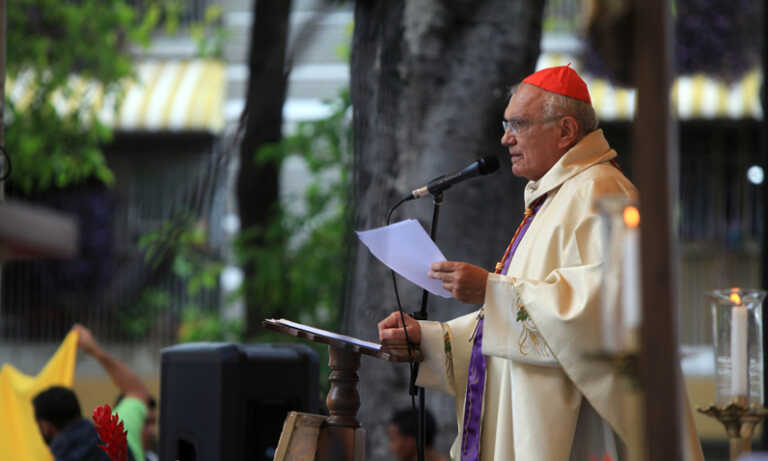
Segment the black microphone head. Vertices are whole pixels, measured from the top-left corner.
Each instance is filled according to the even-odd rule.
[[[477,161],[479,174],[484,175],[492,173],[499,169],[499,161],[497,157],[492,155],[490,155],[482,158]]]

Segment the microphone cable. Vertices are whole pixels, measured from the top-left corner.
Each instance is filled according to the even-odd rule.
[[[392,278],[393,286],[397,304],[398,311],[400,316],[408,351],[410,373],[409,386],[409,393],[411,397],[412,408],[415,410],[417,409],[415,398],[415,387],[411,384],[415,382],[415,373],[417,372],[416,363],[413,355],[412,346],[408,334],[406,323],[397,283],[396,274],[394,270],[390,270]],[[389,209],[386,218],[386,225],[390,225],[393,212],[401,205],[405,202],[413,199],[413,196],[407,196],[399,201]]]

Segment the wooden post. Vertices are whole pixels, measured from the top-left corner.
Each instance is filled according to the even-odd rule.
[[[328,426],[351,427],[356,428],[360,426],[356,416],[360,406],[360,398],[357,388],[358,379],[357,371],[360,365],[360,353],[329,346],[329,364],[331,371],[329,378],[330,387],[326,402],[330,415],[327,420]]]
[[[330,414],[325,420],[320,429],[316,447],[307,441],[306,430],[295,444],[291,439],[291,431],[284,427],[278,450],[283,459],[300,460],[307,458],[317,461],[365,461],[365,430],[361,428],[357,416],[360,405],[360,396],[357,389],[361,353],[384,360],[396,362],[406,362],[412,359],[421,361],[421,353],[418,347],[410,347],[403,341],[384,342],[381,346],[354,338],[341,335],[285,320],[266,319],[261,322],[265,328],[329,345],[330,387],[326,402]],[[313,426],[316,419],[303,413],[302,417]],[[309,428],[310,438],[314,428]]]
[[[361,428],[357,416],[357,412],[360,406],[360,398],[357,388],[358,379],[357,371],[360,365],[360,353],[345,349],[329,346],[330,387],[326,402],[329,410],[330,415],[326,421],[326,426],[322,428],[318,442],[317,461],[364,461],[365,453],[365,430]]]
[[[634,181],[639,190],[642,217],[641,222],[643,317],[640,364],[640,376],[645,396],[644,408],[645,428],[646,454],[648,460],[682,460],[680,437],[681,404],[677,331],[677,237],[673,215],[678,193],[678,156],[673,118],[669,100],[673,70],[671,46],[671,3],[665,0],[634,0],[635,23],[634,46],[635,65],[634,78],[637,89],[637,115],[634,127],[632,159]]]

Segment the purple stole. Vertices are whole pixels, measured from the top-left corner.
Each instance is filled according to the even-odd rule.
[[[461,461],[478,461],[480,457],[480,442],[482,418],[482,409],[486,370],[486,359],[482,352],[483,319],[481,315],[476,327],[469,365],[468,378],[465,400],[461,450]],[[529,227],[533,217],[539,210],[546,196],[546,194],[532,203],[529,208],[525,210],[525,215],[506,250],[501,262],[496,265],[495,273],[507,273],[510,262],[519,244]]]

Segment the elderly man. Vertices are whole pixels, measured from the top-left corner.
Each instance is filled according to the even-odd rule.
[[[483,305],[479,311],[444,323],[405,319],[410,340],[419,344],[425,357],[416,384],[455,394],[459,434],[450,452],[454,460],[535,460],[558,461],[595,459],[623,459],[641,449],[632,436],[638,425],[631,402],[614,370],[583,358],[585,353],[600,348],[600,322],[599,295],[603,257],[600,218],[592,208],[595,198],[612,195],[634,198],[637,191],[615,164],[616,152],[611,149],[598,125],[585,82],[568,66],[544,69],[525,78],[514,90],[504,114],[502,144],[508,148],[514,174],[529,180],[524,192],[526,209],[524,218],[493,273],[464,262],[433,263],[429,276],[440,280],[458,301]],[[394,313],[379,323],[380,339],[404,338],[400,314]],[[687,459],[702,459],[697,439],[690,438],[685,450]]]

